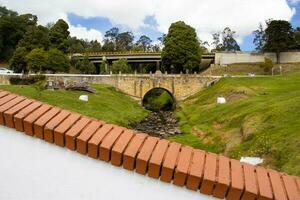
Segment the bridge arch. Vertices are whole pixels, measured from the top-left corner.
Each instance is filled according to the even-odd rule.
[[[155,109],[148,108],[146,107],[150,105],[153,106],[157,106],[154,104],[159,103],[157,104],[161,103],[161,105],[156,105],[159,106],[163,106],[162,110],[174,110],[176,106],[176,99],[172,93],[167,89],[163,87],[153,87],[144,94],[142,98],[142,105],[147,109],[155,111]],[[159,109],[156,111],[160,110],[160,108],[156,108]]]

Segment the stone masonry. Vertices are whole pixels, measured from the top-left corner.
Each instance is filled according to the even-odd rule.
[[[148,91],[155,88],[162,88],[168,91],[177,100],[181,100],[186,98],[198,92],[202,89],[213,84],[218,81],[220,77],[214,76],[202,76],[195,74],[183,74],[171,75],[161,74],[122,74],[100,75],[83,75],[61,74],[47,74],[46,76],[48,80],[59,81],[85,81],[92,84],[103,84],[110,85],[116,88],[120,91],[128,95],[141,100]],[[12,75],[0,75],[0,84],[9,84],[9,77]],[[22,76],[19,73],[18,76]]]

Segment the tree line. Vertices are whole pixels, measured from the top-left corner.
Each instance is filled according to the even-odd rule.
[[[212,35],[213,40],[211,44],[205,41],[201,41],[198,37],[195,29],[184,22],[180,21],[171,24],[167,34],[162,35],[158,40],[161,44],[153,44],[153,41],[146,35],[141,36],[136,41],[133,33],[129,31],[122,32],[119,28],[113,27],[105,33],[102,43],[96,40],[90,41],[80,39],[70,36],[69,27],[67,23],[61,19],[54,23],[50,23],[45,26],[37,24],[37,16],[30,14],[26,14],[20,15],[16,12],[8,9],[4,7],[0,7],[0,60],[5,61],[9,61],[11,69],[17,72],[26,72],[30,71],[37,72],[69,72],[71,66],[81,73],[96,73],[96,71],[104,73],[109,73],[107,68],[104,64],[100,66],[100,70],[96,70],[96,68],[87,58],[77,61],[73,61],[68,58],[67,54],[104,51],[161,51],[162,58],[161,69],[163,72],[174,73],[178,73],[182,72],[186,73],[197,72],[204,68],[200,65],[201,59],[201,55],[211,49],[212,52],[223,51],[233,52],[241,50],[236,39],[238,37],[235,31],[226,26],[223,31],[214,33]],[[268,20],[264,27],[261,23],[258,29],[254,33],[255,37],[253,42],[256,46],[256,50],[262,52],[276,52],[279,61],[279,53],[282,51],[300,49],[300,28],[293,29],[289,22],[281,20]],[[108,70],[116,71],[118,70],[124,73],[128,73],[139,68],[136,66],[129,66],[126,60],[121,60]],[[143,69],[139,72],[147,72],[156,70],[156,65],[142,64]],[[163,46],[162,50],[159,46]]]
[[[89,41],[70,36],[69,27],[67,23],[61,19],[54,23],[50,23],[45,26],[36,24],[38,20],[37,16],[30,14],[23,14],[21,15],[14,11],[7,9],[6,7],[0,6],[0,60],[5,62],[9,61],[11,69],[17,72],[28,72],[29,70],[35,72],[41,71],[60,72],[68,72],[71,65],[77,67],[78,70],[83,73],[95,73],[94,66],[90,63],[85,67],[82,66],[87,64],[86,60],[76,62],[70,61],[67,55],[74,53],[79,53],[105,51],[159,51],[160,49],[158,44],[153,45],[151,40],[148,36],[143,35],[135,42],[133,33],[128,31],[122,32],[116,27],[112,28],[106,32],[103,42],[103,47],[98,40]]]

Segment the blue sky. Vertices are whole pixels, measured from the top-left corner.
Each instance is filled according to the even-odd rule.
[[[71,24],[75,26],[80,24],[80,25],[88,28],[89,29],[93,29],[91,28],[98,30],[104,34],[106,33],[104,32],[115,26],[119,27],[121,32],[122,31],[131,31],[133,30],[129,27],[119,24],[117,24],[113,25],[108,18],[104,17],[95,17],[85,18],[72,13],[68,13],[68,19]],[[162,32],[161,32],[156,29],[157,25],[156,19],[152,16],[147,16],[144,20],[145,25],[146,24],[150,26],[139,28],[141,29],[135,32],[134,31],[135,37],[135,39],[138,39],[138,37],[144,34],[148,36],[154,41],[164,33]],[[245,36],[243,40],[243,43],[240,44],[241,49],[244,51],[251,51],[255,48],[253,44],[253,34],[248,34],[250,35]],[[295,4],[297,5],[293,5],[296,9],[296,14],[292,17],[291,24],[294,26],[292,27],[296,27],[300,26],[300,4]],[[201,35],[199,35],[199,36],[201,40]]]
[[[75,26],[80,25],[85,27],[88,29],[95,29],[100,31],[104,35],[106,31],[113,27],[117,27],[119,28],[121,32],[126,31],[130,31],[134,32],[135,38],[137,41],[139,37],[144,34],[148,36],[153,40],[151,41],[156,41],[158,37],[160,37],[164,34],[156,29],[157,25],[157,23],[154,17],[152,16],[146,16],[144,20],[144,22],[147,26],[142,27],[138,30],[133,31],[131,28],[125,25],[119,24],[115,24],[113,25],[108,18],[104,17],[95,17],[85,18],[72,13],[68,13],[68,22]]]
[[[9,8],[15,10],[21,14],[28,13],[32,13],[38,16],[40,24],[45,25],[50,22],[54,22],[61,18],[65,20],[69,23],[71,35],[82,39],[86,39],[90,40],[95,39],[102,41],[106,31],[115,26],[119,27],[121,31],[132,31],[137,39],[144,34],[149,36],[154,41],[164,33],[166,33],[171,23],[180,20],[184,21],[195,28],[199,38],[203,41],[212,42],[211,34],[223,30],[226,26],[237,32],[237,39],[243,51],[250,51],[254,49],[252,32],[257,28],[259,23],[271,18],[278,19],[289,20],[294,27],[300,26],[300,0],[196,0],[125,0],[115,0],[111,1],[103,0],[53,0],[49,1],[31,0],[0,0],[0,4]]]

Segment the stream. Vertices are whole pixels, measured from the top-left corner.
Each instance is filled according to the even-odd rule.
[[[176,117],[174,113],[171,111],[161,111],[157,112],[152,112],[143,120],[139,123],[134,126],[134,129],[141,132],[146,133],[152,136],[160,137],[161,138],[165,138],[179,134],[181,134],[181,132],[179,128],[179,122]]]

